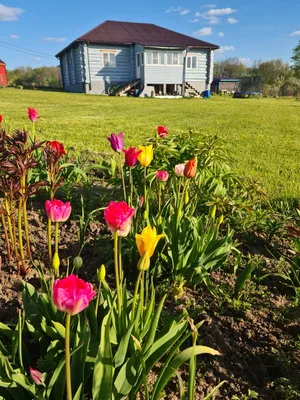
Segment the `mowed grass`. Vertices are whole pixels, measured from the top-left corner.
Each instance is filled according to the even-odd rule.
[[[61,140],[68,146],[72,146],[79,150],[88,149],[94,151],[109,151],[109,144],[105,137],[112,132],[124,132],[126,146],[143,144],[144,139],[154,134],[157,125],[166,125],[172,134],[187,132],[191,127],[199,133],[218,135],[226,142],[226,146],[233,158],[233,168],[237,173],[257,178],[266,189],[271,198],[294,198],[300,195],[299,171],[300,157],[300,102],[293,99],[235,99],[223,97],[215,97],[208,100],[196,99],[150,99],[119,97],[108,97],[77,94],[6,89],[0,91],[0,113],[8,120],[12,128],[30,127],[26,115],[27,107],[36,107],[42,118],[38,121],[39,139]]]

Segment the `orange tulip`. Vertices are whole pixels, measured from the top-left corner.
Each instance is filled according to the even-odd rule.
[[[184,176],[188,178],[194,178],[196,174],[197,170],[197,158],[196,158],[189,160],[185,165],[184,172]]]

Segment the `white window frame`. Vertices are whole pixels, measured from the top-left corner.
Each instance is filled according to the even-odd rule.
[[[138,67],[142,67],[144,64],[144,53],[142,52],[138,52],[140,53],[136,53],[136,66]]]
[[[146,61],[146,64],[144,65],[159,66],[164,66],[165,64],[165,53],[160,51],[152,51],[146,53],[146,57],[144,61]],[[157,55],[157,63],[153,63],[154,58],[153,55],[155,52]],[[148,61],[148,55],[150,55],[150,64]],[[144,53],[140,53],[143,54],[144,56]],[[161,62],[162,61],[164,62]]]
[[[197,70],[197,63],[198,57],[195,55],[187,55],[186,60],[186,68],[189,70]],[[195,62],[195,67],[193,67],[193,57],[196,61]],[[190,68],[188,65],[188,60],[190,57]]]
[[[174,52],[168,52],[167,55],[167,65],[169,66],[173,66],[177,67],[182,65],[182,53],[180,52],[176,52],[176,51]],[[178,56],[177,57],[177,61],[178,62],[174,63],[174,55]],[[171,55],[171,63],[168,62],[168,55]],[[181,63],[180,61],[181,58]]]
[[[110,68],[115,68],[116,66],[116,54],[112,52],[105,51],[102,53],[103,61],[103,67]],[[109,64],[105,64],[105,58],[107,55],[108,63]],[[112,64],[111,56],[114,56],[114,61]]]

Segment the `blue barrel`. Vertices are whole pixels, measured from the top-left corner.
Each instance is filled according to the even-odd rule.
[[[210,98],[211,94],[210,95],[210,90],[206,90],[202,92],[203,97],[206,98]]]

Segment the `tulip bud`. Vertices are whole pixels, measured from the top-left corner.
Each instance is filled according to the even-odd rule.
[[[185,204],[187,205],[189,202],[189,194],[187,189],[185,192]]]
[[[216,205],[214,205],[210,211],[210,214],[211,218],[215,218],[216,210]]]
[[[150,265],[150,258],[146,251],[140,258],[138,263],[137,267],[139,271],[145,271],[149,269]]]
[[[53,271],[57,271],[59,268],[60,264],[60,260],[59,256],[57,252],[55,252],[53,256],[52,263],[52,268],[55,270]]]
[[[142,353],[142,349],[141,344],[138,340],[137,338],[132,335],[131,336],[137,349],[140,353]]]
[[[220,226],[222,224],[224,220],[224,216],[222,214],[219,218],[219,221],[218,222]]]
[[[106,271],[105,265],[103,263],[97,271],[97,277],[99,282],[101,282],[105,281]]]
[[[146,221],[148,217],[148,213],[146,209],[143,214],[143,217]]]
[[[78,270],[82,267],[83,263],[83,259],[79,256],[76,256],[73,261],[73,266]]]

